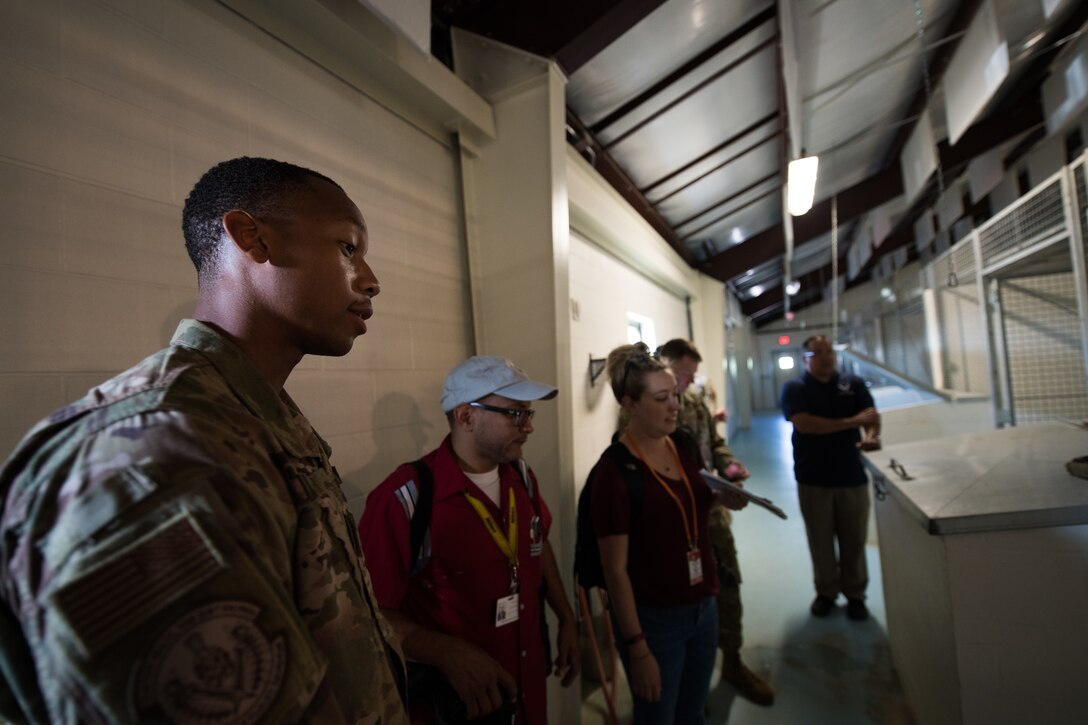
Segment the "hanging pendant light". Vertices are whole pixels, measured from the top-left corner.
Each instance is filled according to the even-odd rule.
[[[790,214],[794,216],[799,216],[808,212],[812,208],[817,174],[818,156],[810,156],[797,159],[789,163],[787,185],[787,207]]]

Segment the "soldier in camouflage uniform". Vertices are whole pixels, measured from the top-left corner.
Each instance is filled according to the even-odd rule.
[[[344,355],[366,326],[379,285],[365,258],[368,237],[361,213],[338,185],[313,171],[276,161],[242,158],[218,164],[198,182],[186,202],[183,221],[187,248],[198,270],[199,295],[195,318],[181,323],[170,345],[38,424],[21,443],[0,474],[0,716],[18,722],[92,723],[159,722],[215,724],[264,722],[405,723],[402,657],[397,639],[377,607],[353,522],[328,447],[281,388],[304,354]]]
[[[742,606],[739,587],[741,580],[735,544],[731,529],[731,514],[725,506],[718,503],[711,508],[709,515],[709,531],[717,559],[720,585],[718,597],[719,625],[719,645],[723,653],[722,678],[735,686],[740,694],[757,704],[770,705],[774,699],[773,690],[744,664],[740,657],[742,642]],[[691,386],[701,358],[697,350],[689,341],[677,338],[669,341],[658,350],[659,355],[673,372],[677,380],[681,408],[678,415],[678,427],[690,435],[699,446],[699,454],[705,465],[727,479],[738,481],[750,475],[741,462],[734,458],[729,447],[716,430],[714,417],[708,408],[701,392]]]

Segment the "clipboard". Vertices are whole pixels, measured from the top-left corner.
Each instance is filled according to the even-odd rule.
[[[774,504],[771,500],[757,495],[703,468],[700,472],[707,484],[715,491],[723,491],[740,494],[743,498],[764,508],[784,520],[788,518],[786,513]]]

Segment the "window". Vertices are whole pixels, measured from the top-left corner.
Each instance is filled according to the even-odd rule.
[[[634,344],[640,342],[644,342],[651,351],[655,351],[657,347],[656,337],[653,320],[647,317],[631,312],[627,312],[627,339],[629,344]]]

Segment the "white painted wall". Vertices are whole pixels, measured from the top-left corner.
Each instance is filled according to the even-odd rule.
[[[571,299],[580,309],[579,319],[572,321],[571,355],[572,385],[571,394],[576,415],[574,431],[574,461],[576,490],[580,491],[586,477],[604,449],[609,445],[617,423],[619,407],[611,391],[606,371],[591,385],[588,370],[588,358],[605,358],[612,349],[626,343],[626,316],[629,310],[653,319],[659,343],[675,337],[687,337],[687,321],[684,301],[628,267],[576,233],[572,233],[570,265]]]
[[[619,410],[608,384],[607,374],[602,374],[595,385],[589,384],[588,357],[605,358],[614,347],[626,343],[627,312],[653,319],[658,345],[674,337],[691,337],[704,359],[699,371],[707,375],[719,393],[720,404],[725,404],[726,387],[722,361],[725,356],[725,296],[723,284],[694,270],[573,150],[567,151],[567,173],[571,226],[571,244],[569,268],[571,305],[578,308],[578,320],[572,320],[570,354],[574,427],[574,473],[578,492],[593,465],[611,440]],[[692,332],[687,328],[690,308]]]

